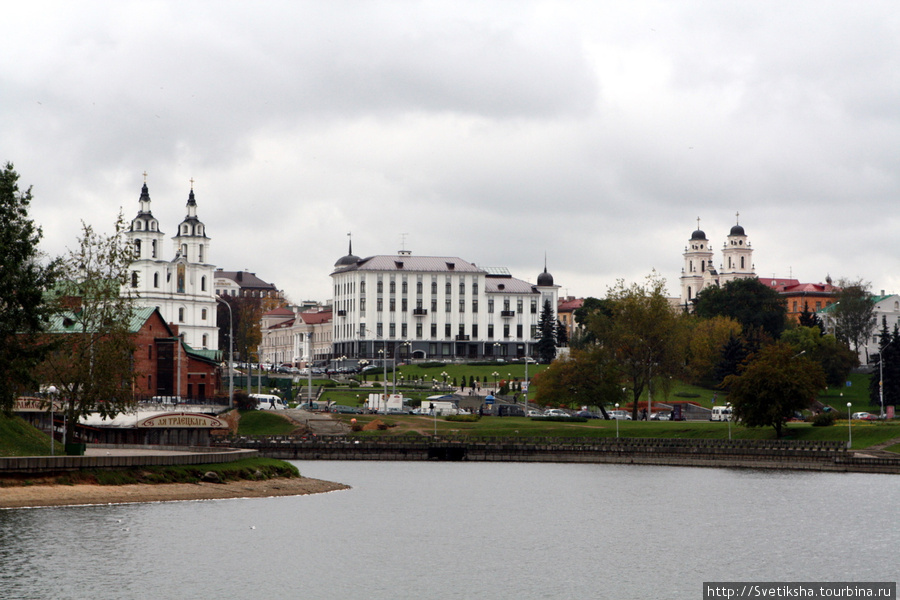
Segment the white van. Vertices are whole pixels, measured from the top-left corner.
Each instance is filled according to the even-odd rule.
[[[731,420],[732,410],[731,406],[713,406],[710,416],[710,421],[727,421]]]
[[[248,396],[255,399],[258,401],[257,410],[285,410],[286,406],[283,400],[279,396],[272,394],[251,394]]]

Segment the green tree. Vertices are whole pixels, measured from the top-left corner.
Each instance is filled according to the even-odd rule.
[[[547,369],[534,376],[533,380],[537,391],[533,399],[538,405],[559,407],[598,406],[605,413],[604,406],[624,401],[623,391],[621,378],[622,374],[611,352],[602,346],[596,345],[584,350],[575,349],[565,358],[554,360]]]
[[[740,323],[745,335],[756,335],[754,331],[763,332],[770,340],[777,340],[785,327],[786,306],[778,292],[762,283],[756,278],[742,278],[727,282],[722,286],[709,286],[699,292],[695,300],[695,314],[702,318],[721,316],[731,317]]]
[[[747,363],[739,374],[729,376],[726,380],[729,390],[729,399],[732,404],[735,418],[748,427],[772,426],[779,438],[783,435],[785,424],[799,411],[808,408],[818,393],[826,387],[825,377],[820,365],[804,355],[798,356],[794,347],[784,341],[763,346]]]
[[[689,329],[688,337],[686,374],[690,383],[712,387],[718,385],[722,380],[716,377],[716,368],[722,357],[726,343],[733,337],[739,336],[741,332],[741,327],[739,323],[730,317],[717,316],[709,319],[701,319],[686,315],[685,319]]]
[[[43,295],[52,286],[58,274],[59,261],[44,261],[38,247],[42,232],[29,217],[28,211],[32,198],[31,188],[21,192],[18,186],[19,176],[10,162],[0,172],[0,271],[3,275],[3,284],[0,288],[0,410],[9,413],[17,396],[35,389],[37,383],[33,371],[51,349],[42,333],[46,328],[51,310]]]
[[[808,303],[804,302],[803,310],[799,316],[799,325],[805,327],[818,327],[823,334],[824,332],[824,325],[817,315],[809,309]]]
[[[569,343],[568,332],[566,327],[561,321],[557,319],[556,326],[556,346],[562,348],[567,347]]]
[[[557,339],[556,322],[551,304],[549,300],[545,300],[538,325],[540,337],[534,348],[538,362],[548,364],[556,357],[556,343]]]
[[[783,333],[780,340],[792,345],[796,352],[802,352],[821,366],[826,377],[827,384],[831,386],[843,386],[851,370],[858,365],[857,355],[844,344],[840,342],[832,335],[822,335],[820,327],[814,326],[806,327],[798,326]]]
[[[588,327],[588,322],[598,314],[611,316],[611,311],[610,302],[606,299],[598,299],[593,297],[589,297],[584,299],[582,306],[573,311],[573,319],[577,325],[569,342],[570,346],[575,349],[586,348],[598,341],[595,336]]]
[[[621,279],[610,291],[607,298],[610,315],[603,311],[596,311],[590,316],[588,328],[596,339],[598,344],[610,350],[621,373],[620,379],[626,382],[632,393],[633,401],[633,419],[638,419],[638,402],[645,389],[649,389],[654,380],[666,394],[672,377],[682,375],[684,363],[684,337],[683,314],[672,307],[665,294],[665,280],[654,273],[648,276],[644,285],[634,284],[627,287]]]
[[[854,281],[843,279],[838,282],[839,290],[835,296],[835,301],[832,307],[832,316],[834,320],[834,333],[837,338],[850,344],[858,355],[860,347],[867,343],[877,326],[877,320],[875,316],[875,306],[869,290],[870,285],[859,280]]]
[[[75,249],[69,251],[63,265],[64,283],[57,289],[55,322],[51,333],[57,345],[40,367],[43,380],[58,387],[67,420],[66,443],[73,442],[75,426],[80,418],[92,412],[111,417],[133,407],[133,385],[136,374],[133,369],[134,337],[133,319],[135,312],[132,297],[126,285],[135,250],[125,236],[126,227],[120,212],[115,225],[115,232],[108,236],[97,233],[91,226],[82,223],[82,234]]]
[[[714,379],[720,382],[719,387],[727,390],[727,382],[729,376],[738,374],[744,363],[751,354],[751,350],[747,341],[738,335],[731,335],[724,345],[719,359],[714,368]]]
[[[881,331],[879,335],[879,353],[873,356],[874,368],[870,381],[869,389],[870,403],[874,406],[881,406],[883,398],[884,406],[891,405],[897,406],[900,395],[900,332],[896,323],[891,334],[888,329],[886,317],[883,317]]]

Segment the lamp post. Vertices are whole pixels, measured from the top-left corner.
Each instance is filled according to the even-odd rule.
[[[616,419],[615,417],[616,424],[616,437],[618,440],[619,436],[619,427],[618,423],[619,417],[620,416],[618,412],[619,407],[619,403],[615,403],[616,413]]]
[[[525,375],[523,391],[523,399],[524,409],[527,417],[528,408],[527,410],[527,395],[529,386],[528,369],[528,364],[532,361],[532,357],[524,356],[525,364]]]
[[[47,392],[50,396],[50,426],[51,448],[51,456],[55,455],[55,446],[54,407],[55,397],[59,391],[55,386],[51,385],[47,390]]]
[[[229,342],[228,365],[229,389],[229,409],[233,409],[234,404],[233,399],[234,394],[233,393],[233,313],[230,304],[217,295],[216,300],[227,306],[229,313]]]
[[[728,422],[728,430],[729,440],[733,439],[732,438],[731,431],[731,403],[727,401],[726,406],[726,418]]]
[[[492,375],[494,379],[494,394],[498,394],[499,391],[497,385],[497,379],[499,375],[499,373],[495,371],[492,374]]]
[[[378,351],[382,361],[383,367],[383,384],[384,392],[382,397],[383,399],[383,408],[385,413],[387,413],[387,398],[388,388],[386,368],[386,357],[385,346]]]
[[[893,339],[879,351],[879,386],[880,406],[881,404],[880,412],[880,416],[883,420],[884,416],[884,409],[883,386],[883,352],[893,341]]]
[[[851,408],[852,404],[849,402],[847,402],[848,416],[848,442],[847,447],[849,451],[852,445],[852,421]]]
[[[442,391],[446,391],[448,374],[445,371],[441,373],[441,374],[443,381]]]

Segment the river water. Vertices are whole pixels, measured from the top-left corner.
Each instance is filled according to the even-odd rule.
[[[615,465],[506,463],[362,462],[296,462],[303,475],[350,484],[351,490],[301,497],[31,509],[0,510],[0,598],[183,599],[205,598],[402,599],[700,599],[703,581],[897,581],[900,533],[891,508],[900,496],[900,480],[897,476]]]

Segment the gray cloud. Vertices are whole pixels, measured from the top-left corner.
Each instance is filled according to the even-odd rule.
[[[156,216],[170,233],[182,217],[192,177],[201,215],[213,237],[213,261],[227,269],[248,269],[282,286],[293,299],[330,297],[329,271],[353,232],[354,252],[363,255],[392,253],[404,245],[417,254],[453,254],[486,266],[509,266],[518,277],[533,279],[542,270],[545,252],[557,283],[573,295],[601,295],[618,278],[637,280],[655,268],[669,280],[670,293],[676,293],[684,246],[698,218],[716,248],[740,212],[759,273],[819,281],[827,275],[865,278],[877,289],[900,291],[897,255],[890,250],[897,228],[892,209],[898,190],[898,18],[893,3],[543,2],[431,3],[407,2],[101,2],[30,3],[10,9],[0,61],[0,147],[35,191],[33,215],[43,227],[47,252],[58,253],[75,241],[79,219],[110,227],[120,206],[132,217],[146,169]]]

